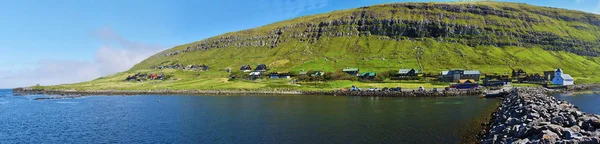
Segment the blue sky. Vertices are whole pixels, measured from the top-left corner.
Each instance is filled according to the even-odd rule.
[[[219,34],[251,28],[300,16],[370,5],[395,2],[404,2],[400,0],[236,0],[81,0],[6,0],[0,2],[0,73],[0,88],[7,88],[39,84],[48,85],[79,82],[125,70],[148,56],[166,48],[199,40]],[[528,0],[526,1],[511,1],[540,5],[572,9],[595,13],[600,12],[598,0]]]

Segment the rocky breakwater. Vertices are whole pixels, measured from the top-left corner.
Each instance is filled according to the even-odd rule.
[[[516,88],[503,100],[502,104],[492,116],[492,118],[488,124],[488,129],[483,132],[480,138],[480,143],[576,143],[600,143],[600,116],[593,114],[587,114],[579,110],[578,107],[567,102],[558,100],[548,94],[552,92],[542,88]]]
[[[453,90],[431,91],[433,90],[419,91],[414,90],[412,91],[351,91],[347,90],[331,91],[309,91],[303,92],[304,94],[315,95],[324,95],[347,96],[351,96],[374,97],[445,97],[449,96],[472,95],[478,95],[483,93],[479,90],[472,89],[474,90]]]

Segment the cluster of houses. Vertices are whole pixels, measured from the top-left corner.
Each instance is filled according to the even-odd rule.
[[[513,70],[511,75],[506,74],[498,75],[496,74],[484,76],[483,85],[486,86],[497,86],[506,84],[508,82],[512,82],[513,79],[520,83],[529,83],[544,84],[550,82],[556,85],[573,85],[574,81],[571,76],[562,72],[560,68],[553,71],[547,71],[543,74],[528,74],[522,69]],[[439,81],[444,82],[454,82],[458,84],[469,85],[475,86],[481,79],[482,73],[478,70],[462,70],[456,69],[452,70],[442,71],[439,75]],[[254,70],[250,65],[244,65],[240,67],[241,71],[249,73],[251,79],[257,79],[262,77],[267,70],[267,66],[264,64],[258,64]],[[363,80],[373,80],[377,76],[377,72],[360,72],[360,68],[345,68],[341,71],[349,75],[357,77]],[[411,77],[418,77],[421,71],[416,69],[399,69],[397,73],[391,76],[392,79],[401,79]],[[271,72],[267,76],[272,79],[290,79],[293,75],[289,72]],[[316,77],[323,77],[327,74],[322,71],[313,71],[311,74],[306,71],[300,71],[297,76]]]
[[[518,83],[546,84],[550,83],[554,85],[574,85],[574,79],[568,74],[564,74],[562,69],[558,68],[558,69],[551,71],[546,71],[542,74],[528,74],[524,70],[520,69],[514,70],[513,68],[511,78],[508,74],[496,75],[485,75],[483,82],[483,86],[495,86],[502,85],[508,82],[512,82],[514,78]],[[472,83],[476,82],[480,80],[481,73],[476,70],[452,70],[448,71],[442,71],[440,81],[449,82],[468,83]]]
[[[507,73],[499,75],[497,74],[485,74],[482,85],[487,86],[500,86],[512,81],[515,80],[519,83],[523,83],[546,84],[550,83],[556,85],[574,85],[574,79],[568,74],[563,73],[562,69],[559,68],[552,71],[546,71],[542,74],[529,74],[521,69],[513,69],[511,75]],[[315,77],[325,77],[326,73],[322,71],[313,71],[311,74],[306,71],[300,71],[297,76],[289,72],[275,72],[265,73],[269,70],[266,64],[259,64],[254,68],[250,65],[242,65],[239,70],[247,74],[250,79],[254,80],[262,78],[265,76],[271,79],[289,79],[294,76]],[[456,69],[443,71],[437,75],[423,75],[423,77],[435,77],[442,82],[454,82],[459,85],[477,85],[481,78],[482,74],[479,70],[462,70]],[[207,65],[189,65],[185,66],[181,64],[173,64],[175,65],[153,66],[149,67],[152,69],[177,69],[201,71],[206,71],[210,69]],[[359,68],[345,68],[341,71],[350,76],[356,77],[362,80],[374,80],[377,75],[377,72],[363,72],[361,73]],[[418,78],[421,72],[419,69],[399,69],[397,73],[390,76],[391,80],[403,80],[411,78]],[[137,73],[136,75],[127,77],[126,81],[137,80],[141,77],[146,77],[149,79],[163,79],[165,74],[152,74],[150,75]]]
[[[574,80],[569,74],[565,74],[561,68],[551,71],[544,71],[542,75],[537,73],[533,74],[526,74],[528,73],[521,69],[515,70],[513,70],[512,75],[512,77],[516,79],[519,83],[526,83],[543,84],[550,83],[556,85],[572,85],[574,84]]]
[[[253,80],[261,78],[263,76],[267,76],[272,79],[288,79],[294,76],[302,77],[324,77],[328,74],[323,71],[313,71],[310,73],[307,71],[301,71],[295,75],[289,72],[271,72],[267,74],[264,73],[268,70],[266,65],[260,64],[253,70],[251,65],[242,65],[239,70],[246,73],[251,77],[248,78]],[[341,71],[345,73],[345,74],[356,77],[362,80],[373,80],[377,76],[377,72],[363,72],[361,73],[359,68],[345,68]],[[400,69],[397,74],[393,76],[397,78],[412,77],[418,76],[420,70],[412,69]],[[234,78],[236,77],[231,77]]]
[[[211,68],[210,67],[204,64],[200,65],[197,64],[184,66],[185,65],[179,64],[175,64],[173,65],[155,66],[151,66],[148,68],[153,69],[179,69],[184,70],[201,71],[207,71]]]
[[[164,80],[166,78],[164,74],[163,73],[159,74],[154,73],[152,74],[142,73],[138,73],[131,76],[127,76],[126,81],[143,81],[148,79],[153,80]]]
[[[266,72],[268,69],[267,65],[263,64],[258,64],[255,69],[251,69],[253,68],[249,65],[243,65],[240,67],[240,71],[242,71],[246,73],[249,73],[250,79],[254,79],[253,80],[261,78],[264,72]]]

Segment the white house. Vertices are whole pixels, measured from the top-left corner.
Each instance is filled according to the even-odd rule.
[[[571,76],[567,74],[563,74],[563,71],[559,68],[555,70],[555,75],[552,81],[552,84],[559,85],[572,85],[574,84],[574,80]]]

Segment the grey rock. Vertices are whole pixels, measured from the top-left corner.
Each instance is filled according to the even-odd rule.
[[[538,118],[541,116],[537,113],[530,113],[526,116],[528,116],[528,118]]]
[[[551,123],[555,124],[559,124],[559,125],[564,123],[564,121],[565,121],[563,117],[557,116],[559,117],[556,117],[552,118]]]
[[[560,136],[557,134],[549,130],[544,130],[542,133],[542,137],[540,138],[542,142],[555,143],[556,141],[556,140],[560,139]]]
[[[588,122],[583,122],[581,128],[588,131],[593,131],[595,128]]]
[[[562,136],[564,134],[565,130],[565,128],[561,127],[563,126],[557,125],[551,124],[553,125],[548,125],[545,127],[549,128],[547,129],[555,133],[560,136]]]
[[[571,125],[570,130],[577,132],[580,132],[581,130],[581,128],[579,126],[575,125],[576,126],[572,126]]]
[[[528,128],[525,124],[521,125],[518,128],[516,136],[518,138],[525,138],[529,136],[529,135],[534,131],[530,129],[532,128]]]
[[[525,138],[526,139],[521,139],[513,142],[516,144],[526,144],[530,142],[529,139]]]
[[[519,124],[519,122],[517,118],[513,118],[512,117],[508,118],[508,119],[506,124],[509,125],[514,125]]]
[[[570,139],[578,139],[583,137],[583,135],[581,133],[572,131],[573,130],[567,130],[565,133],[565,138]]]
[[[592,117],[589,121],[589,123],[593,126],[597,128],[600,128],[600,122],[598,118],[594,117]]]

